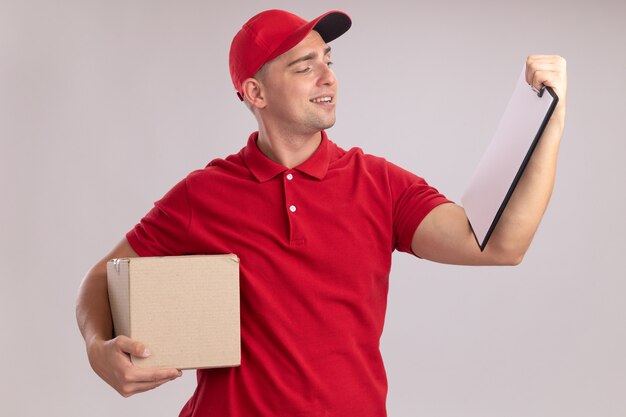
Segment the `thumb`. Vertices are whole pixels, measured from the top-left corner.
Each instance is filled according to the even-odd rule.
[[[142,343],[125,336],[121,335],[115,338],[115,343],[118,348],[123,352],[131,355],[137,357],[145,358],[151,355],[150,350]]]

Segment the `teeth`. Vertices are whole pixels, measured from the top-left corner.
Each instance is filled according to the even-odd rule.
[[[330,97],[322,97],[314,99],[310,100],[314,103],[317,103],[328,102],[328,103],[332,101],[332,98]]]

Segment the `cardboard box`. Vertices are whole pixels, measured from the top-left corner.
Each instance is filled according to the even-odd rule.
[[[235,254],[160,257],[144,257],[115,259],[107,262],[108,289],[115,334],[128,336],[145,344],[153,354],[147,358],[130,357],[133,363],[141,367],[170,367],[182,369],[240,366],[239,259]]]

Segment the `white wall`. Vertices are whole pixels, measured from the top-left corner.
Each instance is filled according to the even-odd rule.
[[[354,27],[334,44],[333,58],[341,87],[337,124],[328,134],[343,147],[360,146],[423,176],[457,202],[496,126],[527,54],[557,53],[567,57],[569,72],[568,122],[562,144],[556,188],[549,209],[524,263],[517,268],[477,268],[442,266],[397,254],[392,274],[388,316],[382,347],[389,373],[389,416],[535,416],[626,416],[626,306],[624,295],[626,139],[624,132],[626,55],[625,4],[618,0],[579,2],[530,0],[509,5],[497,0],[434,2],[391,0],[383,2],[271,2],[147,1],[0,1],[0,304],[1,357],[0,416],[47,416],[176,415],[194,388],[194,373],[155,391],[124,400],[91,372],[74,319],[74,298],[83,274],[182,176],[214,159],[238,151],[256,124],[233,94],[227,67],[229,41],[244,21],[263,8],[285,7],[309,19],[337,7],[353,17]]]

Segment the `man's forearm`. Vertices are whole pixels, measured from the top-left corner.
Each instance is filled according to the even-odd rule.
[[[564,110],[559,109],[553,115],[546,127],[521,178],[517,185],[491,238],[490,245],[502,252],[512,254],[513,258],[521,261],[530,244],[544,214],[552,194],[555,180],[558,151],[564,126]]]
[[[138,256],[124,237],[112,250],[112,251],[93,267],[86,275],[79,290],[76,307],[76,316],[79,328],[88,346],[95,339],[108,340],[112,338],[113,334],[113,328],[110,307],[108,297],[106,264],[108,260],[115,258],[137,257]]]
[[[79,328],[87,345],[88,345],[95,339],[107,340],[111,338],[113,332],[106,280],[106,271],[101,261],[89,271],[83,281],[80,288],[76,306],[76,316]]]

